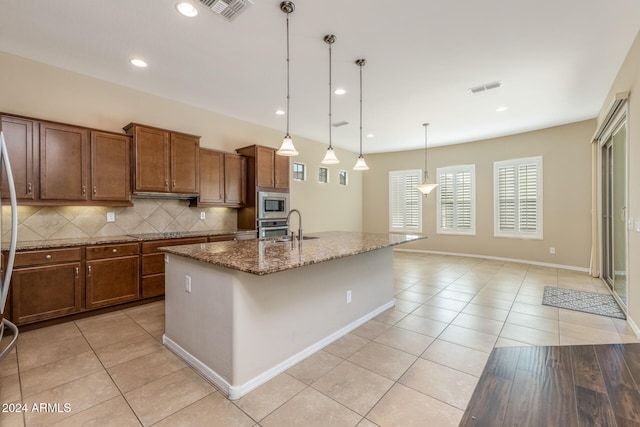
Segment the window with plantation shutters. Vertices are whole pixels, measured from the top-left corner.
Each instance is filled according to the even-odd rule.
[[[534,157],[497,162],[494,163],[494,173],[495,227],[494,234],[498,237],[508,237],[542,239],[542,157]]]
[[[393,171],[389,172],[389,210],[390,232],[422,232],[422,194],[415,186],[421,183],[421,170],[405,170],[403,171]]]
[[[460,234],[475,235],[475,165],[460,165],[437,169],[438,192],[437,203],[437,232],[441,234]]]

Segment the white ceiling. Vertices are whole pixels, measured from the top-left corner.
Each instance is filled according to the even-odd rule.
[[[347,94],[333,97],[333,122],[350,121],[348,126],[333,128],[333,145],[357,152],[359,139],[359,99],[357,58],[366,58],[367,64],[363,69],[363,132],[376,134],[373,138],[363,138],[364,153],[404,150],[424,146],[424,122],[429,122],[429,146],[459,143],[543,128],[595,117],[640,26],[640,0],[438,0],[294,0],[297,9],[290,16],[291,58],[291,134],[328,143],[328,45],[322,40],[325,34],[334,33],[338,39],[333,46],[333,86],[346,88]],[[221,113],[282,131],[284,136],[286,118],[274,114],[286,106],[286,16],[279,8],[280,0],[259,0],[230,23],[195,1],[200,13],[196,18],[185,18],[175,11],[176,0],[0,0],[0,50]],[[499,80],[504,84],[501,88],[473,95],[468,88]],[[147,69],[136,69],[127,62],[135,55],[148,61]],[[509,107],[504,113],[495,112],[498,106]]]

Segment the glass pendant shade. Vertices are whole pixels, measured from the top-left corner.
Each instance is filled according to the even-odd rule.
[[[438,184],[430,183],[428,178],[427,157],[427,129],[430,123],[424,123],[423,125],[425,129],[425,137],[424,160],[424,175],[422,184],[416,185],[417,189],[426,196],[433,190],[438,186]]]
[[[291,137],[287,134],[283,139],[281,146],[276,152],[277,155],[289,157],[293,156],[297,156],[299,154],[297,150],[295,148],[292,141]]]
[[[429,183],[425,182],[425,183],[417,185],[416,188],[420,191],[426,196],[427,195],[439,185],[437,184]]]
[[[369,168],[366,163],[364,157],[361,155],[360,155],[357,160],[356,164],[353,169],[354,170],[358,171],[365,170],[369,170]]]
[[[331,165],[332,164],[338,164],[339,162],[332,147],[329,147],[326,152],[325,156],[321,162],[323,164]]]

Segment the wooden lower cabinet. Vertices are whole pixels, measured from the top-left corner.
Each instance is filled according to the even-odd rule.
[[[86,247],[86,308],[90,309],[103,307],[137,300],[140,296],[139,253],[139,243],[114,245]]]
[[[24,324],[44,320],[76,313],[82,311],[82,293],[84,282],[84,276],[82,266],[82,247],[72,249],[59,249],[47,251],[34,251],[16,254],[16,258],[12,278],[11,301],[12,318],[15,324]]]

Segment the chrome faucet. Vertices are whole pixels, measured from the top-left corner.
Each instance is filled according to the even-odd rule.
[[[301,241],[303,239],[303,235],[301,219],[301,213],[296,209],[291,209],[288,214],[286,218],[286,223],[288,227],[290,222],[290,217],[293,212],[295,212],[298,214],[299,222],[298,235],[298,239]]]

